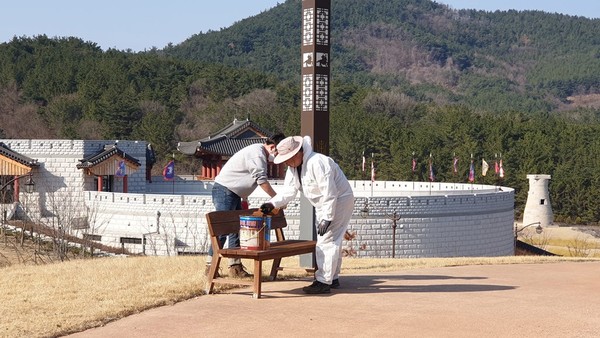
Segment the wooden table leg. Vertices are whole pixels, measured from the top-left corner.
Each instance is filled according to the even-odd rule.
[[[213,257],[211,262],[211,266],[208,275],[208,285],[206,291],[207,294],[209,294],[213,291],[214,285],[214,280],[216,277],[220,264],[221,258],[216,252]]]
[[[274,258],[273,261],[272,267],[269,279],[272,281],[276,280],[276,279],[279,269],[281,261],[281,258]]]
[[[260,260],[255,260],[254,263],[254,281],[253,290],[254,288],[253,298],[257,298],[255,299],[261,298],[261,289],[262,261]]]

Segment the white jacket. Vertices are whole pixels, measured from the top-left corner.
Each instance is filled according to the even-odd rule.
[[[303,137],[303,161],[301,165],[301,175],[299,180],[298,172],[297,168],[288,167],[285,178],[284,189],[269,201],[277,208],[283,207],[296,197],[298,191],[301,191],[315,208],[316,217],[316,221],[327,220],[331,221],[335,219],[336,210],[337,202],[343,199],[349,199],[354,200],[353,191],[347,179],[337,163],[327,156],[313,151],[311,144],[311,140],[309,136]],[[352,210],[343,210],[342,212],[352,212]]]

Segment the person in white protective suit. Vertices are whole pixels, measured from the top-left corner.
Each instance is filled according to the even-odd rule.
[[[311,294],[330,293],[330,289],[339,287],[339,276],[342,260],[342,242],[354,209],[354,197],[352,189],[346,177],[338,165],[330,157],[313,151],[310,137],[293,136],[283,139],[277,146],[278,153],[274,160],[275,164],[284,163],[288,166],[283,190],[260,207],[262,213],[269,213],[275,208],[284,207],[297,196],[297,191],[301,191],[315,208],[317,233],[316,256],[317,270],[315,274],[315,281],[310,285],[303,288],[304,292]]]

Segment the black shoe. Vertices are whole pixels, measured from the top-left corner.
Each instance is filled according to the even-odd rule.
[[[336,289],[340,288],[340,286],[339,279],[334,279],[332,282],[332,284],[330,286],[331,289]]]
[[[330,293],[330,285],[326,284],[320,282],[315,280],[312,284],[306,287],[303,287],[303,291],[308,294],[319,294]]]

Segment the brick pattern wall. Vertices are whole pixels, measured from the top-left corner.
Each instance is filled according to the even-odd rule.
[[[422,257],[499,256],[513,254],[514,191],[505,187],[504,191],[493,191],[484,193],[446,196],[438,195],[410,197],[356,197],[355,209],[348,230],[356,235],[352,240],[344,242],[345,251],[357,257],[393,257],[411,258]],[[198,191],[198,195],[88,193],[86,203],[90,210],[106,210],[110,212],[99,212],[95,228],[103,229],[103,243],[115,246],[121,236],[140,237],[144,234],[152,240],[152,245],[146,245],[146,252],[150,246],[152,254],[169,255],[188,252],[206,252],[208,241],[204,213],[214,210],[207,185],[205,191]],[[285,235],[293,240],[299,236],[299,198],[287,205],[286,214],[289,225]],[[257,194],[250,197],[250,205],[255,208],[266,201],[267,197]],[[396,223],[396,248],[392,249],[393,231],[391,216],[395,211],[400,218]],[[367,205],[370,212],[364,218],[361,211]],[[161,231],[156,234],[157,222]]]

